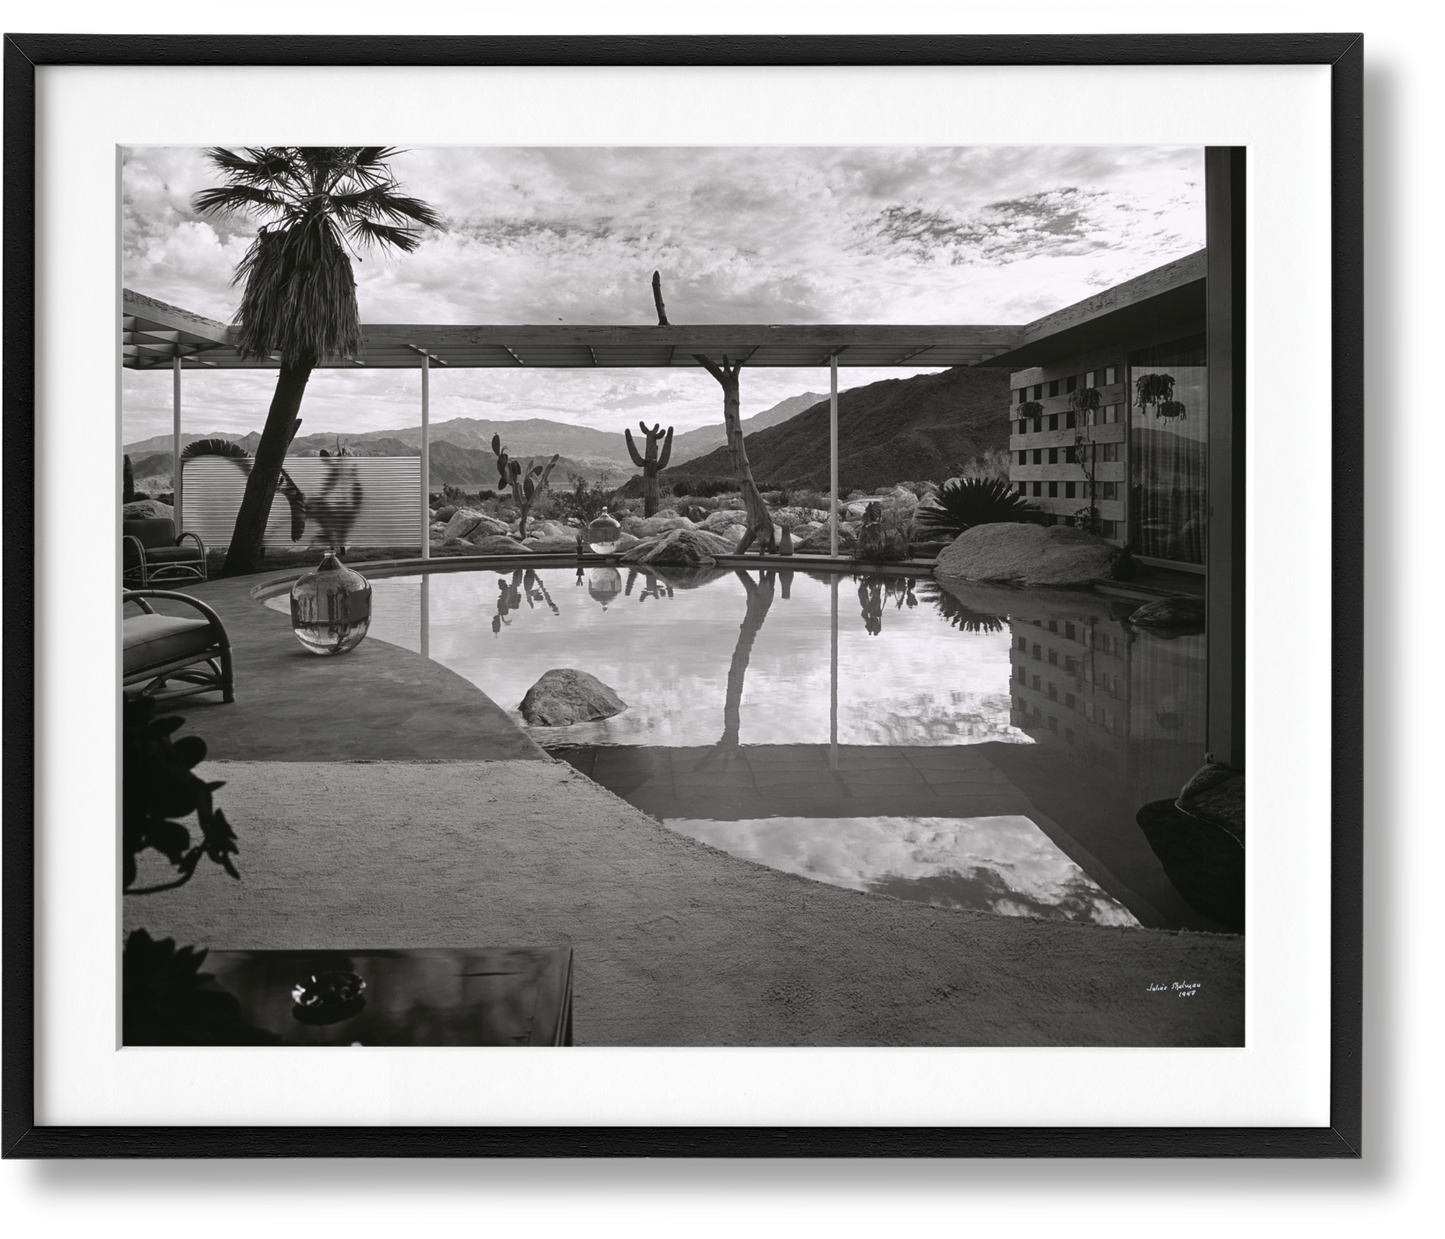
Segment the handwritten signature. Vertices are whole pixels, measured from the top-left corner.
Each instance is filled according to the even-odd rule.
[[[1146,992],[1173,992],[1178,998],[1192,998],[1199,992],[1202,982],[1182,982],[1176,981],[1169,985],[1151,983],[1146,988]]]

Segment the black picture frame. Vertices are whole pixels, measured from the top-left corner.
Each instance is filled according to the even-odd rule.
[[[14,1205],[47,1200],[45,1216],[114,1220],[399,1217],[1051,1217],[1392,1216],[1408,1207],[1422,1175],[1422,1145],[1408,1118],[1419,1111],[1419,997],[1423,991],[1422,689],[1364,678],[1367,625],[1385,603],[1365,586],[1390,575],[1389,607],[1423,613],[1423,485],[1423,454],[1395,464],[1370,491],[1371,541],[1366,543],[1364,461],[1380,461],[1381,421],[1367,422],[1366,408],[1389,408],[1393,442],[1414,423],[1408,397],[1423,389],[1423,293],[1412,274],[1423,253],[1422,102],[1419,61],[1403,41],[1353,30],[1258,30],[1230,40],[1201,30],[997,35],[923,29],[787,33],[572,32],[518,36],[21,33],[7,36],[4,60],[4,810],[3,1174]],[[49,64],[377,64],[1330,64],[1334,70],[1334,443],[1339,469],[1334,486],[1334,824],[1331,1127],[1319,1129],[795,1129],[41,1128],[33,1123],[33,861],[33,549],[23,532],[32,516],[35,262],[35,66]],[[1384,908],[1364,903],[1367,818],[1398,869]],[[380,1200],[375,1159],[386,1159]]]

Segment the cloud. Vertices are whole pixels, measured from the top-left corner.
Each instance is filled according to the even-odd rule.
[[[886,148],[421,148],[396,156],[392,166],[403,189],[435,206],[449,221],[409,255],[359,254],[355,267],[362,321],[377,323],[656,323],[650,280],[658,269],[672,323],[1022,323],[1203,246],[1203,148],[1036,147]],[[122,175],[122,271],[127,287],[228,322],[240,298],[230,278],[255,234],[255,220],[200,217],[190,205],[192,194],[219,181],[198,148],[138,147],[124,151]],[[628,408],[655,408],[683,428],[716,419],[716,391],[704,376],[636,372],[580,377],[556,371],[522,380],[471,371],[434,382],[456,401],[502,413],[591,423]],[[386,429],[408,404],[383,383],[364,394],[314,379],[303,414],[333,430]],[[750,374],[743,391],[756,413],[817,383],[816,376],[782,371]],[[127,437],[133,418],[157,419],[162,403],[126,381]],[[263,418],[250,395],[217,397],[217,414]],[[850,371],[849,385],[870,380]],[[347,389],[349,404],[329,393]]]

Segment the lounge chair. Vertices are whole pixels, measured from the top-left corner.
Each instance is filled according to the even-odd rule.
[[[145,588],[158,581],[174,582],[203,581],[207,580],[206,549],[200,537],[191,531],[176,536],[174,522],[168,518],[143,518],[123,521],[123,583]],[[195,546],[185,545],[189,539]]]
[[[165,700],[211,691],[221,691],[223,703],[234,702],[231,649],[228,635],[217,613],[199,600],[179,592],[148,589],[123,592],[123,604],[135,603],[142,612],[123,618],[123,685],[126,690],[140,689],[132,694]],[[146,599],[168,599],[187,604],[199,612],[199,616],[170,616],[157,613]],[[183,687],[170,686],[174,681]]]

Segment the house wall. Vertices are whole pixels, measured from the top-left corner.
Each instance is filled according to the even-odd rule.
[[[1090,505],[1086,454],[1093,456],[1094,501],[1107,539],[1121,545],[1127,541],[1134,514],[1130,507],[1132,401],[1128,383],[1128,357],[1135,351],[1168,342],[1160,337],[1135,335],[1103,349],[1010,373],[1010,484],[1042,512],[1046,524],[1070,522],[1080,510]],[[1091,384],[1100,390],[1100,405],[1090,425],[1070,407],[1070,393]],[[1029,420],[1021,429],[1018,407],[1029,400],[1043,405],[1042,417]],[[1169,339],[1186,337],[1203,331],[1203,321],[1174,327],[1166,333]],[[1067,459],[1072,447],[1075,460]]]

